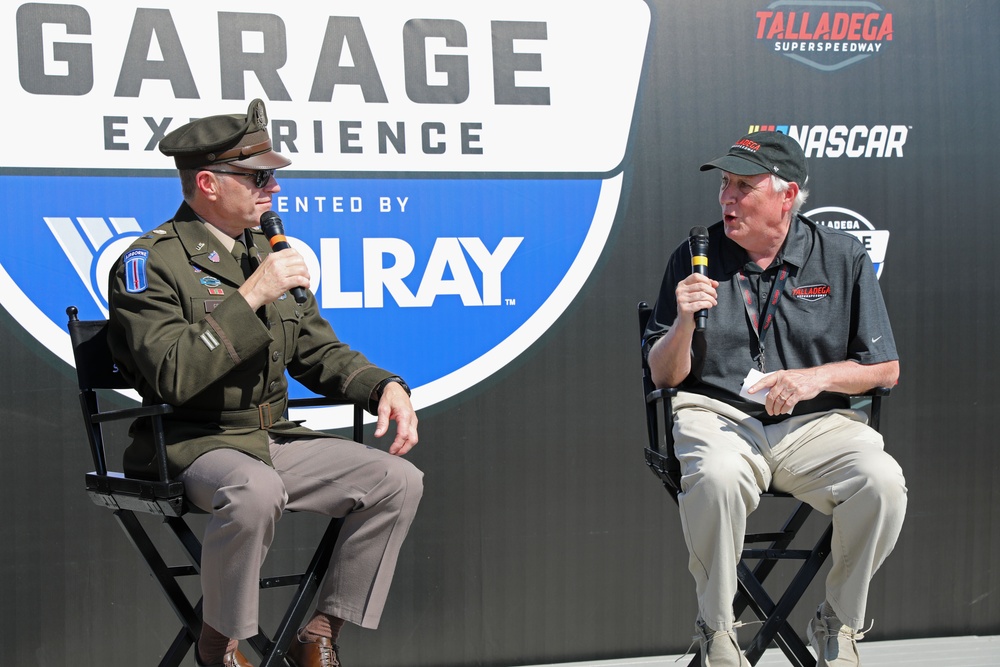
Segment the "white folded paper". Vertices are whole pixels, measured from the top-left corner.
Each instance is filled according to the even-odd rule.
[[[740,392],[740,396],[752,401],[764,404],[769,390],[758,391],[752,394],[748,393],[748,389],[764,378],[772,373],[763,373],[756,369],[751,368],[744,380]]]

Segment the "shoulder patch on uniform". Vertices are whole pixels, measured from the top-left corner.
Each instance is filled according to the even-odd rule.
[[[127,251],[123,258],[125,273],[125,288],[128,293],[140,293],[146,290],[148,286],[146,271],[146,266],[149,254],[149,251],[143,248],[134,248]]]

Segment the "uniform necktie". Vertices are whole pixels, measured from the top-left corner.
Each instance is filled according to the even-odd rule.
[[[232,250],[232,254],[241,268],[245,279],[248,279],[253,273],[255,268],[244,244],[241,240],[236,239]],[[270,324],[265,312],[266,309],[263,305],[257,312],[258,316],[265,325],[270,329]]]
[[[246,247],[243,242],[237,239],[232,249],[232,254],[243,272],[244,278],[248,278],[252,273],[249,258]]]

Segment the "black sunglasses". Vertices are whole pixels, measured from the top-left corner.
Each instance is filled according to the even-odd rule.
[[[204,170],[213,173],[241,176],[253,178],[257,188],[264,188],[273,176],[276,170],[274,169],[260,170],[256,170],[252,172],[243,172],[227,170],[215,170],[208,169]]]

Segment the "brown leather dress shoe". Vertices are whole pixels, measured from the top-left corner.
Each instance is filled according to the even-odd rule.
[[[303,640],[297,635],[292,642],[286,657],[294,667],[342,667],[338,655],[339,647],[326,637],[318,637],[312,640]]]
[[[223,657],[222,662],[209,664],[202,662],[197,646],[194,646],[196,664],[202,667],[254,667],[238,649],[227,653]]]

